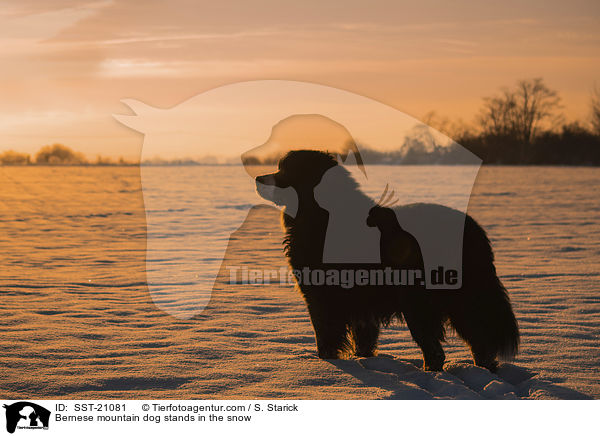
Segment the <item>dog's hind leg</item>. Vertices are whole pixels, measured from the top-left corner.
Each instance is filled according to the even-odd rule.
[[[474,344],[471,344],[471,350],[473,358],[475,365],[485,368],[492,372],[496,372],[498,368],[497,353],[494,351],[489,349],[489,347],[482,346],[478,346]]]
[[[435,320],[433,317],[425,315],[414,308],[403,311],[404,318],[410,331],[412,337],[421,349],[423,354],[423,369],[426,371],[442,371],[445,360],[445,354],[442,347],[441,342],[444,336],[444,330],[442,320]]]
[[[353,320],[351,330],[354,343],[354,350],[357,357],[374,357],[377,353],[377,343],[380,330],[379,323],[374,320],[363,319]]]
[[[467,313],[462,307],[461,310],[455,310],[451,312],[450,319],[452,326],[460,337],[469,345],[475,365],[486,368],[492,372],[496,371],[498,364],[493,338],[489,334],[489,330],[488,321],[480,314],[473,311]]]

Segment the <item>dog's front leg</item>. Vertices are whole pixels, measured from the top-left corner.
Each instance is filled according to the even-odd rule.
[[[377,355],[377,343],[380,329],[378,321],[367,319],[362,319],[360,320],[354,320],[352,324],[352,336],[354,341],[356,357],[372,357]]]
[[[328,306],[326,298],[313,297],[307,299],[307,305],[315,334],[318,356],[323,359],[338,359],[343,352],[347,351],[350,345],[349,343],[347,322],[341,313],[336,313],[336,307]]]

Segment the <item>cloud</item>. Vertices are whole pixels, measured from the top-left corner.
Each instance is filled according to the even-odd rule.
[[[101,1],[89,3],[73,3],[72,6],[61,8],[50,8],[51,2],[46,3],[38,2],[30,5],[42,4],[47,7],[37,9],[32,7],[21,9],[9,9],[0,15],[0,38],[5,39],[22,39],[35,41],[39,41],[51,38],[64,29],[74,25],[81,20],[97,12],[98,9],[109,6],[112,2],[110,1]]]

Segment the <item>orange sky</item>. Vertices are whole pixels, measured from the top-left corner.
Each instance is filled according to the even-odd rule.
[[[282,79],[308,81],[345,89],[387,103],[417,118],[432,110],[451,118],[472,119],[479,109],[482,97],[522,78],[541,77],[562,95],[566,119],[584,119],[589,112],[589,96],[595,82],[600,86],[600,4],[596,1],[506,1],[501,4],[470,1],[445,2],[283,1],[133,1],[11,0],[2,2],[0,14],[0,150],[11,149],[33,152],[46,143],[61,142],[92,156],[100,154],[133,158],[139,156],[142,136],[119,124],[110,114],[129,112],[119,101],[124,98],[134,98],[159,107],[169,107],[215,86],[251,79]]]

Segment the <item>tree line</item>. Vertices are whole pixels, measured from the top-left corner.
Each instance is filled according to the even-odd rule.
[[[93,161],[88,160],[83,154],[61,144],[55,144],[42,147],[32,158],[30,154],[10,150],[0,153],[0,165],[75,165],[124,166],[136,165],[138,163],[126,161],[122,158],[114,160],[110,158],[99,156]]]
[[[562,112],[561,99],[557,91],[550,89],[540,78],[519,81],[513,88],[505,88],[498,94],[485,98],[481,111],[472,126],[458,127],[458,131],[450,129],[446,132],[457,142],[477,155],[489,164],[518,164],[533,165],[538,164],[557,165],[600,165],[600,92],[596,88],[590,95],[588,120],[581,122],[565,122]]]
[[[431,112],[423,118],[424,125],[419,125],[406,135],[400,148],[392,152],[383,152],[371,149],[366,143],[359,146],[363,162],[367,164],[455,164],[466,163],[463,147],[480,157],[485,164],[526,165],[600,165],[600,92],[596,88],[591,94],[589,104],[589,115],[586,121],[566,122],[562,113],[562,103],[558,92],[548,87],[541,78],[519,80],[513,87],[501,89],[497,94],[484,98],[482,106],[474,121],[468,124],[462,121],[454,121]],[[59,143],[41,148],[32,159],[30,155],[10,150],[0,154],[0,165],[137,165],[121,158],[116,161],[99,156],[92,163],[83,155]],[[427,125],[454,139],[454,144],[439,144]],[[247,159],[244,164],[270,164],[276,162],[280,156],[272,156],[266,158],[253,157]],[[171,165],[208,164],[189,159],[175,162],[160,162]],[[142,164],[157,164],[150,161]]]

